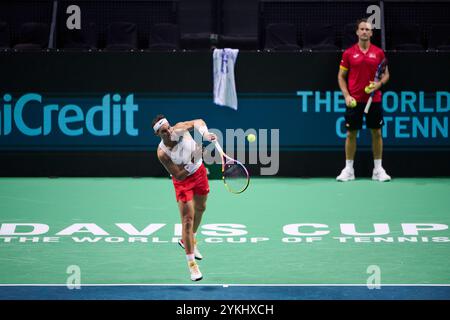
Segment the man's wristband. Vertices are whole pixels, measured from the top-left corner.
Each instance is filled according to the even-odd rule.
[[[201,125],[203,126],[199,126],[197,129],[202,136],[203,137],[207,132],[208,134],[208,129],[206,125]]]
[[[189,174],[192,174],[195,169],[196,165],[192,163],[189,163],[185,165],[184,168]]]

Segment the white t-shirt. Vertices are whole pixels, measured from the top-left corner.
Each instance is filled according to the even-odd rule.
[[[173,163],[178,165],[192,163],[192,158],[194,153],[196,149],[201,148],[194,140],[189,132],[190,131],[185,131],[182,135],[178,137],[178,142],[171,150],[166,146],[162,140],[159,145],[159,149],[160,148],[169,156]],[[200,167],[202,163],[202,159],[200,156],[195,162],[195,168],[190,175],[196,172],[199,167]]]

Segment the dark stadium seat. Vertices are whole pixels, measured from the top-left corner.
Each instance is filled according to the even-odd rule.
[[[265,50],[286,51],[290,51],[301,50],[300,46],[298,46],[297,41],[296,27],[292,24],[282,23],[274,23],[267,26],[265,34]]]
[[[240,0],[220,0],[220,10],[221,14],[220,19],[220,25],[219,46],[224,48],[226,47],[247,50],[255,50],[259,48],[258,33],[258,0],[248,0],[244,1]]]
[[[213,17],[213,12],[215,11],[214,2],[207,0],[188,0],[186,1],[181,1],[179,5],[179,16],[180,38],[181,46],[185,49],[192,49],[197,50],[206,49],[210,49],[212,45],[212,35],[216,33]]]
[[[432,25],[431,28],[429,36],[428,47],[429,49],[443,51],[450,51],[450,24],[440,24],[438,25]]]
[[[198,50],[205,49],[210,49],[212,45],[212,34],[207,32],[199,32],[195,33],[183,33],[180,40],[184,49]]]
[[[344,28],[342,34],[342,44],[341,48],[344,50],[357,43],[358,42],[358,38],[356,34],[356,24],[354,23],[349,23],[344,26]],[[381,47],[381,30],[379,29],[373,29],[373,34],[371,39],[371,43],[377,45],[375,46]]]
[[[219,46],[225,48],[234,48],[244,50],[254,50],[258,49],[258,38],[255,36],[248,35],[244,34],[235,34],[231,35],[219,35]]]
[[[178,50],[180,47],[180,34],[179,27],[174,24],[165,23],[163,24],[156,24],[151,28],[149,42],[149,50]]]
[[[450,23],[450,1],[385,1],[384,13],[384,17],[386,33],[386,41],[388,49],[407,50],[409,49],[421,51],[435,45],[432,43],[436,40],[430,39],[431,25],[444,25]]]
[[[0,49],[5,49],[10,48],[10,32],[8,23],[4,22],[0,22]]]
[[[344,28],[342,36],[342,49],[346,49],[358,42],[358,38],[356,34],[356,27],[355,23],[349,23],[344,26]]]
[[[335,27],[330,24],[309,24],[304,26],[303,33],[303,48],[305,49],[322,51],[333,50],[339,50],[335,43],[336,41],[336,34]]]
[[[15,49],[22,50],[38,50],[48,48],[49,34],[49,29],[48,24],[42,23],[28,22],[30,23],[24,23],[20,28],[20,34],[19,41],[14,47]]]
[[[48,47],[48,41],[50,37],[50,29],[48,26],[43,42],[33,43],[32,42],[37,40],[30,41],[30,37],[34,39],[36,35],[39,38],[39,31],[33,31],[28,27],[24,30],[24,25],[31,22],[36,23],[43,23],[50,27],[52,19],[52,12],[54,1],[50,0],[41,0],[37,1],[31,0],[10,0],[6,1],[0,1],[0,22],[6,22],[9,30],[9,35],[6,37],[9,38],[9,47],[11,48],[19,44],[18,49],[36,49],[40,51],[41,47]],[[3,35],[0,35],[0,42],[4,41]],[[35,36],[30,34],[34,32]],[[23,34],[23,32],[28,34],[28,35]]]
[[[417,24],[399,24],[394,26],[391,30],[391,37],[392,41],[391,48],[397,50],[403,50],[407,51],[414,50],[425,50],[421,42],[421,27]]]
[[[97,27],[95,23],[87,23],[83,25],[79,31],[78,29],[70,30],[65,29],[63,40],[63,48],[68,49],[87,49],[85,50],[93,49],[97,49],[98,37]]]
[[[134,50],[138,48],[138,36],[137,25],[133,23],[129,22],[116,22],[108,25],[107,32],[106,46],[105,49],[108,50],[119,51],[123,51]]]

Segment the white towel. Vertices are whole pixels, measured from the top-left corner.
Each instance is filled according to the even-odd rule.
[[[227,106],[237,110],[237,97],[234,73],[234,67],[239,50],[226,48],[227,49],[215,49],[213,53],[213,67],[214,87],[213,91],[214,103],[223,106]]]

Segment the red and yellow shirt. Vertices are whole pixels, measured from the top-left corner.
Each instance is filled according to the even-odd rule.
[[[347,77],[349,94],[358,102],[364,103],[368,101],[369,95],[364,92],[365,87],[369,85],[370,81],[374,81],[375,74],[378,66],[385,57],[385,55],[382,49],[372,44],[370,44],[368,51],[364,54],[356,43],[355,45],[344,51],[340,64],[340,68],[348,71]],[[381,102],[381,90],[374,93],[373,102]]]

